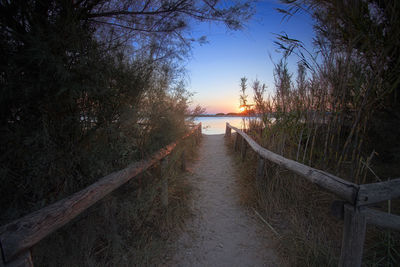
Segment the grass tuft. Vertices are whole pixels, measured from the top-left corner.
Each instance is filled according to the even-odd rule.
[[[170,156],[167,170],[169,190],[169,204],[167,208],[162,208],[160,200],[160,193],[161,180],[157,177],[158,169],[154,168],[127,183],[90,208],[66,226],[49,236],[33,248],[33,260],[37,266],[139,266],[160,265],[167,252],[167,244],[173,241],[179,231],[183,229],[185,221],[190,215],[188,204],[191,196],[191,187],[185,172],[180,169],[181,163],[180,155],[184,146],[189,161],[193,160],[196,154],[196,147],[192,144],[195,140],[186,140],[184,144],[178,146]]]
[[[278,243],[278,251],[285,266],[337,266],[341,249],[343,221],[337,219],[330,214],[330,205],[337,197],[322,190],[315,185],[300,177],[270,162],[265,161],[266,175],[261,179],[256,179],[256,167],[257,158],[254,152],[248,149],[246,158],[243,162],[239,153],[234,152],[234,134],[227,144],[234,157],[239,174],[240,192],[241,203],[246,207],[255,209],[272,227],[279,234],[272,234]],[[382,231],[373,226],[368,226],[367,230],[363,262],[368,266],[395,266],[399,259],[399,232]],[[274,232],[266,226],[266,231]]]

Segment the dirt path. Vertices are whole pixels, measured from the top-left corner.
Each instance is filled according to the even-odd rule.
[[[226,148],[223,135],[204,135],[199,153],[199,160],[193,165],[193,172],[189,178],[194,187],[192,208],[193,218],[189,220],[186,228],[172,248],[175,253],[167,262],[167,266],[279,266],[277,256],[273,250],[268,231],[264,227],[252,214],[239,204],[237,183],[235,181],[234,163]]]

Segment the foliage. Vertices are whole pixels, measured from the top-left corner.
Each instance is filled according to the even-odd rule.
[[[334,114],[342,112],[341,121],[348,120],[353,126],[347,136],[344,149],[340,154],[342,162],[358,140],[364,139],[363,146],[367,146],[370,140],[376,147],[369,146],[369,150],[374,150],[381,156],[377,159],[387,162],[393,162],[397,160],[399,142],[395,140],[398,135],[395,125],[399,123],[400,117],[399,87],[400,52],[398,42],[400,36],[398,12],[400,7],[397,1],[352,1],[350,5],[347,1],[337,1],[333,4],[329,1],[300,0],[291,2],[286,10],[280,10],[290,17],[297,12],[304,11],[308,12],[314,17],[316,37],[314,42],[319,53],[315,55],[305,50],[301,42],[283,35],[279,37],[279,46],[285,50],[287,55],[294,53],[300,56],[300,60],[314,75],[318,75],[322,81],[327,84],[328,93],[332,98],[336,98],[332,106],[327,106],[326,109]],[[380,138],[384,131],[386,138]]]
[[[191,43],[195,41],[205,41],[204,37],[194,40],[190,34],[190,24],[195,21],[224,23],[229,29],[239,29],[252,13],[252,6],[248,1],[234,2],[177,0],[169,1],[160,0],[132,1],[98,0],[78,1],[57,0],[0,1],[0,8],[0,121],[0,155],[0,177],[2,184],[0,188],[1,225],[72,194],[107,174],[147,155],[179,137],[185,130],[186,115],[194,116],[203,110],[198,107],[193,112],[188,110],[189,95],[181,82],[184,77],[180,64],[190,51]]]
[[[1,165],[2,222],[18,217],[27,212],[66,196],[102,176],[161,147],[183,133],[189,95],[179,82],[182,78],[178,62],[186,55],[193,40],[188,33],[189,23],[194,20],[223,22],[231,29],[238,29],[251,14],[251,5],[247,2],[234,4],[203,1],[107,1],[103,0],[75,1],[1,1],[0,6],[0,56],[3,60],[0,65],[1,104]]]
[[[191,216],[188,207],[191,189],[188,177],[181,169],[181,156],[184,148],[186,159],[190,161],[196,154],[195,138],[189,138],[179,144],[169,156],[168,165],[162,175],[168,179],[169,200],[168,209],[164,208],[161,203],[159,190],[162,183],[159,166],[150,169],[116,190],[97,203],[68,224],[35,246],[32,251],[34,263],[39,266],[138,266],[160,265],[168,254],[168,247],[178,236],[177,232],[184,226],[185,219]]]
[[[287,4],[287,8],[278,10],[289,18],[299,12],[308,12],[314,20],[315,37],[314,42],[314,51],[308,51],[301,41],[293,39],[285,34],[278,35],[277,45],[283,52],[283,59],[275,65],[274,73],[275,81],[275,95],[264,101],[264,106],[268,106],[262,118],[271,117],[275,119],[273,123],[263,120],[264,131],[259,135],[259,128],[249,130],[265,147],[284,156],[328,172],[358,184],[377,182],[399,174],[398,164],[400,147],[398,126],[400,122],[399,81],[400,56],[398,42],[400,34],[398,18],[399,6],[398,1],[327,1],[300,0],[296,1],[281,1]],[[282,209],[288,210],[289,216],[297,219],[292,228],[298,230],[288,239],[297,241],[292,246],[296,247],[292,264],[296,264],[300,254],[311,255],[317,246],[324,252],[317,257],[335,257],[334,243],[318,243],[328,232],[330,237],[341,229],[335,224],[320,225],[319,221],[325,220],[318,213],[322,205],[303,200],[309,195],[317,194],[317,189],[297,184],[297,179],[286,178],[287,174],[280,172],[278,177],[268,179],[280,179],[273,181],[279,186],[274,188],[280,192],[273,192],[268,189],[260,193],[266,200],[262,203],[271,202],[280,202]],[[399,243],[391,242],[394,236],[378,234],[370,229],[367,235],[365,262],[378,265],[393,266],[399,261]],[[299,60],[296,81],[286,66],[286,58],[294,54]],[[381,209],[390,212],[400,210],[397,201],[382,204]],[[320,229],[320,235],[315,231],[315,244],[298,253],[299,248],[306,245],[315,229]],[[287,198],[286,190],[290,190],[289,195],[297,200],[293,203],[289,204],[278,198]],[[319,264],[308,260],[304,264],[314,265],[329,264],[319,259]],[[319,199],[329,199],[328,195],[321,195]],[[301,228],[304,223],[309,228]],[[372,250],[377,251],[372,257]],[[391,233],[397,237],[399,233]],[[291,205],[296,206],[292,211]],[[374,245],[374,249],[367,249]],[[286,245],[291,246],[289,241]]]

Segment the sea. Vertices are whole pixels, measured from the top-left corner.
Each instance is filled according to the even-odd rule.
[[[243,128],[243,117],[231,117],[227,116],[227,117],[222,116],[220,117],[198,117],[195,119],[195,123],[197,123],[201,122],[202,124],[202,133],[207,135],[224,134],[225,132],[226,126],[226,122],[227,122],[231,125],[238,128]]]

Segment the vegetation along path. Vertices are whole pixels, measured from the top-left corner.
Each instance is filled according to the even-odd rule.
[[[203,135],[203,139],[199,153],[199,158],[195,164],[189,178],[194,188],[192,208],[193,216],[189,221],[184,231],[173,246],[173,252],[171,258],[167,260],[167,265],[183,266],[279,266],[269,234],[251,213],[239,204],[238,185],[236,181],[234,162],[225,145],[223,135]]]

